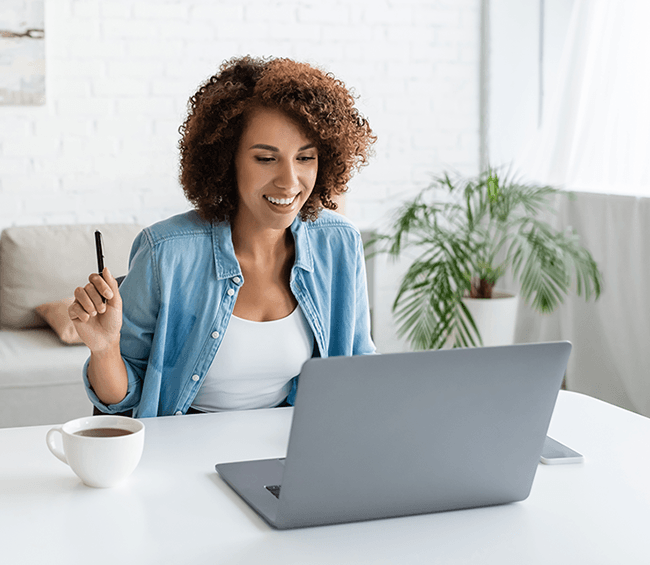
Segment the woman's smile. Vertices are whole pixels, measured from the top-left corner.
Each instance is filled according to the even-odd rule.
[[[297,194],[293,196],[288,198],[275,198],[271,196],[265,195],[264,197],[271,203],[277,206],[282,207],[288,207],[296,200]]]

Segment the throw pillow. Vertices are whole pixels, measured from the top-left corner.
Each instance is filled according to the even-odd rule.
[[[71,345],[83,343],[78,334],[68,314],[68,307],[74,302],[74,298],[67,298],[47,303],[37,306],[35,310],[47,323],[55,332],[63,343]]]

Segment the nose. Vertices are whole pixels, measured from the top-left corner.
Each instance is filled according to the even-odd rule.
[[[276,187],[284,189],[294,189],[299,185],[298,174],[295,164],[291,161],[286,161],[277,169],[277,175],[274,181]]]

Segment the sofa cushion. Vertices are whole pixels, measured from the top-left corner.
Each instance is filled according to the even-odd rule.
[[[95,225],[25,226],[6,228],[0,238],[0,327],[17,329],[43,327],[47,323],[33,310],[36,306],[71,296],[75,288],[86,284],[89,273],[97,271],[94,237],[95,228],[103,232],[105,263],[114,276],[126,274],[131,244],[142,227],[135,224],[102,224]]]
[[[63,346],[53,331],[48,329],[12,330],[0,330],[0,398],[2,402],[0,410],[0,427],[21,426],[62,423],[71,419],[92,414],[92,406],[86,394],[82,376],[82,367],[89,355],[89,349],[83,345]]]

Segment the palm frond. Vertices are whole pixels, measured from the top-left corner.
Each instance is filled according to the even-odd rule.
[[[510,171],[503,173],[491,168],[474,179],[467,179],[444,172],[414,198],[399,207],[388,233],[375,235],[366,247],[370,254],[385,253],[397,257],[409,247],[419,252],[404,276],[393,304],[399,335],[406,337],[415,348],[442,348],[453,335],[454,346],[469,346],[483,343],[478,327],[462,301],[463,294],[469,292],[471,278],[484,278],[494,285],[508,266],[520,284],[522,298],[540,312],[551,312],[560,304],[574,283],[578,295],[599,297],[602,289],[602,277],[592,256],[580,243],[575,232],[558,232],[541,218],[553,216],[555,199],[565,193],[551,186],[539,186],[522,183],[513,178]],[[436,202],[433,198],[442,191],[447,194],[447,202]]]

